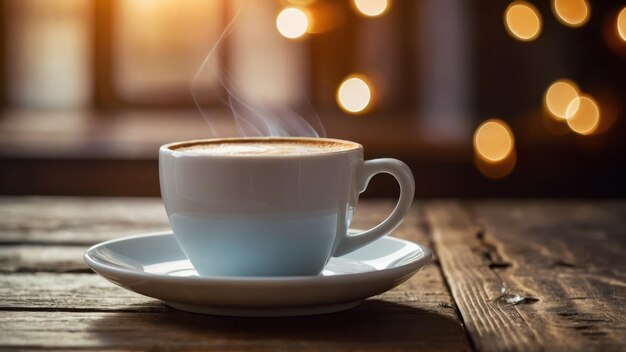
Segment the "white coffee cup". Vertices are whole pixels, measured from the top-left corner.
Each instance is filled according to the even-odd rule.
[[[355,142],[321,138],[272,138],[239,138],[211,139],[171,143],[160,147],[159,166],[161,193],[172,229],[178,244],[201,276],[294,276],[319,275],[331,257],[344,255],[392,232],[402,221],[411,206],[414,194],[414,179],[407,165],[396,159],[363,160],[363,147]],[[401,192],[397,205],[387,219],[373,228],[356,235],[347,235],[359,194],[365,190],[370,179],[378,173],[389,173],[397,179]],[[270,145],[280,149],[286,143],[294,147],[285,151],[256,152],[256,146]],[[200,150],[211,147],[213,151]]]

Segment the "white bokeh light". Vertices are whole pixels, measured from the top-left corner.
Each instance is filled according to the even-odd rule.
[[[379,16],[383,14],[387,11],[389,4],[389,0],[353,0],[353,5],[358,12],[363,15],[369,17],[375,17]]]
[[[294,39],[303,36],[307,31],[309,24],[309,20],[307,14],[303,10],[291,7],[283,9],[278,15],[276,19],[276,26],[280,34],[287,38]]]
[[[337,91],[337,102],[342,109],[350,113],[356,113],[363,112],[370,104],[372,95],[370,85],[366,82],[364,78],[357,76],[350,76],[341,83]]]

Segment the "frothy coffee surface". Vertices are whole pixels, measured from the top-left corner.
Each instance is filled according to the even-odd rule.
[[[220,155],[240,155],[244,156],[265,155],[292,155],[315,154],[326,153],[354,149],[356,145],[345,143],[328,141],[292,140],[254,140],[244,141],[237,140],[233,141],[210,142],[182,145],[171,148],[177,151],[201,154]]]

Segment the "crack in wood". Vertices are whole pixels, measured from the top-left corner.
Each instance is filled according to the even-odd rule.
[[[454,309],[456,308],[451,305],[445,302],[442,302],[438,304],[438,306],[444,308]]]
[[[577,330],[594,329],[598,329],[598,326],[589,324],[587,323],[606,323],[611,321],[607,319],[602,319],[590,317],[586,314],[576,311],[562,311],[555,314],[562,317],[568,322],[568,326],[570,326]]]
[[[513,303],[499,304],[495,295],[503,288],[505,282],[502,275],[510,276],[509,268],[514,268],[513,262],[509,262],[487,235],[485,226],[479,222],[477,214],[473,214],[473,209],[457,202],[433,202],[428,205],[427,213],[430,224],[433,228],[435,247],[440,259],[446,282],[450,288],[461,318],[467,328],[474,350],[529,350],[545,343],[540,333],[532,328],[532,324],[527,321],[522,309],[517,308]],[[524,297],[519,302],[535,303],[539,300],[530,296],[527,302]],[[499,336],[493,340],[488,336]]]
[[[488,266],[491,269],[505,269],[511,267],[512,265],[511,263],[503,262],[491,262],[493,263],[489,263]]]
[[[499,269],[507,269],[513,266],[511,262],[504,260],[499,248],[496,244],[489,240],[484,226],[478,222],[476,214],[472,214],[472,212],[470,209],[464,209],[469,213],[476,222],[476,228],[475,235],[480,245],[485,248],[482,252],[482,256],[487,262],[487,267],[493,271],[495,275],[500,281],[502,285],[502,294],[494,300],[498,302],[510,305],[525,305],[538,303],[539,299],[534,297],[509,292],[504,281],[497,271]]]
[[[577,265],[562,260],[558,260],[553,263],[554,268],[555,267],[559,267],[572,268],[577,268]]]
[[[502,256],[499,251],[498,247],[486,238],[485,231],[483,227],[479,227],[476,231],[475,235],[479,242],[485,249],[482,253],[482,255],[488,262],[487,266],[492,270],[499,269],[506,269],[512,267],[512,263],[507,261],[503,260]]]
[[[511,293],[507,287],[505,282],[502,277],[498,274],[498,269],[507,269],[513,266],[511,262],[504,260],[497,245],[489,240],[484,226],[475,220],[477,229],[475,235],[479,242],[485,249],[482,253],[483,258],[487,259],[487,267],[493,271],[495,275],[500,281],[502,285],[502,295],[499,296],[493,301],[513,306],[522,305],[531,305],[540,301],[540,299],[526,295],[524,295],[517,293]],[[467,213],[472,213],[470,209],[466,209]],[[472,214],[473,219],[477,219],[476,215]]]

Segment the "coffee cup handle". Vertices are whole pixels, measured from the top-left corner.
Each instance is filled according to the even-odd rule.
[[[404,163],[396,159],[386,158],[365,161],[358,172],[356,186],[359,193],[364,192],[371,178],[377,174],[382,173],[388,173],[395,177],[400,187],[400,195],[396,207],[386,219],[376,226],[366,231],[357,234],[351,235],[346,234],[340,241],[333,255],[340,256],[351,252],[377,239],[390,233],[399,226],[410,209],[414,197],[415,185],[413,175],[409,167]]]

